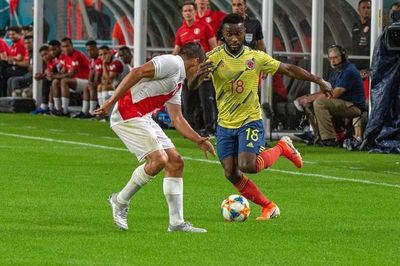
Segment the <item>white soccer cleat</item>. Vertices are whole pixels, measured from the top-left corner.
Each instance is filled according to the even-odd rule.
[[[120,229],[125,231],[128,230],[127,218],[128,208],[129,210],[128,206],[121,208],[114,202],[114,197],[116,200],[117,193],[113,193],[108,199],[109,204],[112,209],[113,217],[115,223]]]
[[[185,222],[181,224],[176,226],[169,225],[168,230],[168,232],[182,232],[199,233],[203,233],[207,232],[207,230],[202,228],[197,228],[193,226],[190,222]]]

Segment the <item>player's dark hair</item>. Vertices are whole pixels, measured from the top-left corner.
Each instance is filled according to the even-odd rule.
[[[20,28],[16,26],[12,26],[8,28],[7,31],[13,31],[19,34],[20,32]]]
[[[205,58],[205,53],[203,49],[199,43],[195,42],[190,42],[184,45],[183,45],[179,53],[179,55],[183,56],[189,59],[198,58],[200,62],[203,62]]]
[[[126,51],[130,53],[131,53],[131,49],[130,48],[126,46],[123,46],[119,48],[119,51]]]
[[[243,17],[239,15],[234,13],[231,13],[226,16],[225,17],[222,22],[222,25],[229,24],[236,24],[245,22]]]
[[[66,37],[65,37],[60,41],[63,42],[69,42],[72,46],[72,40],[70,38]]]
[[[24,26],[23,27],[22,25],[21,30],[29,31],[33,31],[33,29],[32,25],[26,25]]]
[[[94,40],[90,40],[86,42],[85,46],[97,46],[97,42]]]
[[[25,35],[23,39],[25,40],[32,39],[33,41],[33,36],[29,34],[27,35]]]
[[[362,3],[371,2],[371,0],[360,0],[358,3],[358,6],[359,8]]]
[[[48,42],[48,45],[53,46],[55,46],[60,47],[61,45],[60,41],[56,40],[52,40]]]
[[[44,45],[40,47],[39,52],[40,53],[43,51],[48,51],[49,50],[49,46],[48,45]]]
[[[105,50],[109,51],[110,50],[108,46],[104,45],[100,47],[99,50]]]
[[[180,6],[181,11],[183,7],[187,5],[192,5],[196,11],[196,6],[194,2],[192,1],[184,1]]]

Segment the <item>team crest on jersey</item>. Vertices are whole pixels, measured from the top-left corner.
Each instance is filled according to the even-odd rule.
[[[247,70],[251,70],[255,68],[255,63],[253,59],[249,59],[251,60],[247,60],[246,63],[246,68]]]
[[[198,35],[200,33],[200,29],[199,28],[195,28],[194,30],[194,34]]]
[[[209,15],[209,17],[206,17],[205,20],[208,24],[209,23],[213,20],[212,19]]]

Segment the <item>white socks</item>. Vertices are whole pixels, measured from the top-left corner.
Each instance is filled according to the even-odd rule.
[[[101,106],[102,108],[102,106],[104,102],[104,100],[102,96],[102,92],[97,92],[97,96],[100,108]]]
[[[95,109],[96,109],[97,105],[97,101],[92,101],[92,99],[89,103],[89,113],[92,114],[93,114]]]
[[[61,98],[53,98],[54,100],[54,106],[57,111],[60,111],[61,109]]]
[[[63,113],[66,114],[69,112],[69,103],[70,99],[65,97],[63,97],[61,98]]]
[[[164,194],[168,204],[169,210],[169,220],[170,225],[175,226],[182,224],[184,222],[183,215],[183,179],[180,177],[165,177],[163,181],[163,188]]]
[[[87,100],[83,100],[82,103],[82,113],[83,113],[87,114],[89,111],[89,102]]]
[[[184,222],[183,215],[183,179],[180,177],[165,177],[163,180],[163,190],[169,209],[169,224],[172,226],[176,226],[181,224]],[[117,198],[117,203],[120,205],[128,205],[130,200],[134,195],[138,191],[146,184],[151,181],[154,177],[147,174],[144,170],[145,163],[134,170],[131,178],[123,189],[118,193]]]
[[[143,186],[152,180],[155,176],[151,176],[146,173],[144,169],[145,164],[143,164],[138,167],[137,167],[133,173],[131,178],[126,185],[118,194],[117,199],[118,203],[123,204],[129,204],[130,199],[131,199],[136,192]]]

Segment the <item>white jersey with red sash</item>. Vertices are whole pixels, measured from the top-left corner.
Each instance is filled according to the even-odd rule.
[[[124,94],[118,101],[114,107],[112,112],[110,121],[111,127],[115,125],[138,117],[142,117],[152,112],[156,109],[161,107],[167,102],[181,105],[181,91],[182,85],[186,76],[184,62],[180,56],[170,55],[162,55],[156,57],[151,60],[154,64],[155,72],[154,78],[148,79],[143,79]]]

